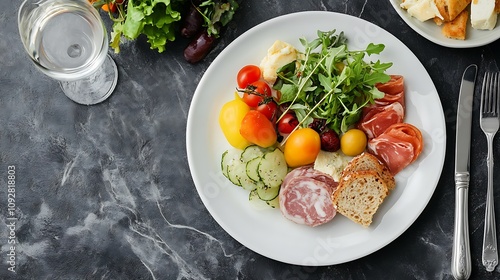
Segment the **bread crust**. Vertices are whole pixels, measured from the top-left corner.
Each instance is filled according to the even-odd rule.
[[[350,172],[368,170],[372,170],[377,172],[377,173],[386,184],[389,190],[393,190],[396,185],[395,178],[389,170],[386,165],[379,161],[377,157],[367,152],[365,152],[352,159],[343,171],[341,177],[346,177]]]
[[[442,29],[442,34],[449,38],[461,40],[465,40],[466,36],[467,21],[468,21],[469,14],[468,10],[463,10],[458,16],[451,21],[447,22],[444,23]]]
[[[443,17],[444,21],[452,21],[464,11],[471,2],[471,0],[434,0],[437,7],[442,17]]]
[[[332,201],[336,208],[337,212],[348,218],[354,222],[359,224],[366,228],[373,222],[373,217],[389,192],[389,190],[383,179],[379,175],[375,170],[362,170],[348,173],[348,175],[341,180],[337,189],[332,196]]]

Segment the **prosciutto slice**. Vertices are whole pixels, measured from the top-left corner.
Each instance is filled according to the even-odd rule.
[[[394,124],[403,122],[404,116],[404,109],[400,102],[395,102],[390,104],[381,106],[376,106],[368,108],[364,113],[360,121],[357,125],[359,129],[363,130],[369,139],[377,137],[381,134],[390,126]]]
[[[280,190],[279,196],[280,210],[284,217],[298,224],[302,224],[314,227],[328,222],[335,216],[336,210],[332,202],[331,197],[337,186],[337,182],[330,176],[314,169],[312,165],[300,167],[293,170],[285,177]]]
[[[357,128],[363,130],[369,139],[377,137],[385,131],[390,125],[403,122],[405,114],[404,80],[403,76],[399,75],[391,75],[389,81],[385,83],[380,83],[375,86],[384,94],[384,98],[376,99],[373,105],[363,108],[363,112],[360,121],[357,126]]]
[[[377,157],[382,162],[386,165],[392,174],[395,175],[416,160],[423,150],[423,141],[421,133],[419,129],[412,125],[407,123],[400,123],[389,126],[386,131],[377,137],[369,140],[368,143],[368,151]]]
[[[376,85],[377,89],[385,94],[383,98],[377,99],[375,100],[375,104],[379,106],[384,106],[395,102],[399,102],[405,109],[404,83],[404,77],[400,75],[391,75],[389,81],[385,83],[381,83]]]

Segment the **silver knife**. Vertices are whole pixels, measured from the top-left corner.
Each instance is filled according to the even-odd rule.
[[[454,237],[451,266],[451,271],[455,279],[469,279],[471,272],[471,260],[469,238],[468,211],[469,166],[471,135],[471,126],[474,90],[475,82],[477,71],[477,66],[473,64],[467,67],[463,74],[462,79],[459,96],[456,126],[455,172],[455,218]]]

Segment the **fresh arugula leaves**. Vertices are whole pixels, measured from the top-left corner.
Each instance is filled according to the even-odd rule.
[[[360,119],[362,108],[373,103],[375,99],[385,96],[374,86],[378,83],[389,82],[390,76],[384,72],[393,65],[392,63],[368,62],[364,59],[369,55],[380,54],[384,49],[385,45],[371,43],[363,50],[352,51],[348,49],[347,40],[343,32],[337,34],[335,30],[325,32],[317,31],[318,38],[308,42],[305,38],[299,39],[304,48],[304,52],[299,55],[299,59],[278,69],[278,78],[272,88],[281,91],[280,104],[288,104],[288,110],[294,111],[302,127],[307,127],[316,118],[325,119],[328,126],[340,135],[345,132]]]

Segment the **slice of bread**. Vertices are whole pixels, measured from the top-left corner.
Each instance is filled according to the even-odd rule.
[[[345,178],[348,176],[348,173],[358,171],[367,171],[371,170],[376,172],[385,183],[389,190],[393,190],[396,185],[395,179],[394,177],[386,166],[386,165],[379,161],[378,158],[371,154],[366,152],[365,152],[352,159],[343,171],[341,176]]]
[[[447,37],[452,39],[465,40],[466,37],[467,21],[468,23],[469,13],[467,10],[463,10],[458,16],[451,21],[447,22],[444,23],[442,29],[442,33]]]
[[[471,2],[471,0],[434,0],[435,3],[440,13],[444,20],[445,21],[451,21],[455,19],[460,13],[466,9]]]
[[[337,212],[343,215],[353,221],[367,228],[372,222],[373,217],[389,192],[387,186],[376,171],[370,170],[358,171],[350,172],[346,177],[342,179],[338,186],[337,190],[333,193],[332,198],[333,203],[336,207]]]

